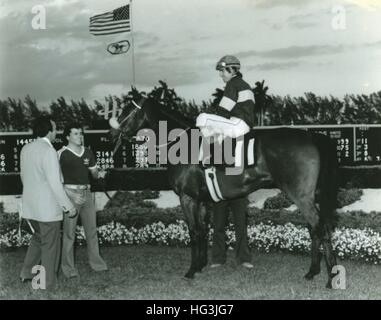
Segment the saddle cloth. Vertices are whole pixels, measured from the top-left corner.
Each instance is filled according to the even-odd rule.
[[[218,202],[222,200],[225,200],[220,189],[219,182],[217,176],[217,170],[221,171],[222,169],[235,167],[239,167],[242,169],[254,166],[256,162],[255,151],[255,139],[252,132],[250,132],[245,135],[229,141],[225,139],[222,144],[216,143],[208,145],[208,141],[202,141],[200,148],[200,161],[204,170],[205,178],[209,193],[214,202]],[[232,153],[230,159],[226,159],[224,156],[225,149],[228,153]],[[237,174],[241,174],[244,170],[239,170]],[[224,174],[228,174],[227,169]]]
[[[209,193],[214,202],[219,202],[224,199],[221,192],[218,182],[216,172],[216,168],[214,167],[208,167],[210,168],[205,168],[204,172],[205,172],[206,183],[208,188]]]

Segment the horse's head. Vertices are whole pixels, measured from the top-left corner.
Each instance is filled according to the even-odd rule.
[[[138,103],[132,100],[131,104],[124,108],[122,112],[118,118],[111,118],[109,121],[111,128],[109,132],[111,136],[112,143],[114,144],[114,155],[124,140],[131,141],[132,137],[141,129],[147,127],[148,123],[147,116],[143,108],[146,98],[141,98]]]
[[[140,98],[138,103],[132,100],[131,104],[126,107],[118,118],[111,118],[109,122],[112,128],[110,131],[112,141],[115,146],[114,149],[114,155],[124,140],[131,141],[131,138],[141,129],[149,128],[157,132],[160,121],[167,121],[168,129],[175,128],[189,128],[190,124],[186,121],[182,121],[181,115],[171,110],[165,109],[167,108],[152,98]]]

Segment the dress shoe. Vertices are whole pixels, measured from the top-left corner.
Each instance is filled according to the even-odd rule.
[[[79,273],[71,273],[67,278],[69,279],[78,278],[79,277]]]
[[[213,263],[213,265],[212,263],[210,267],[213,268],[217,268],[222,266],[222,264],[218,263]]]
[[[67,270],[66,268],[64,272],[62,269],[62,272],[65,277],[65,278],[70,279],[79,277],[79,273],[77,269],[75,268],[67,268]]]
[[[26,278],[20,277],[20,281],[23,283],[27,283],[32,281],[32,278]]]
[[[74,271],[70,273],[63,273],[64,277],[67,279],[73,279],[79,277],[79,273],[78,272],[74,272]]]
[[[243,266],[245,268],[250,269],[254,268],[253,264],[252,264],[249,262],[244,262],[240,265]]]

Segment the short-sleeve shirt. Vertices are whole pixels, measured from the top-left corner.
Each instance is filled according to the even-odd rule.
[[[58,151],[58,154],[62,172],[64,184],[69,184],[82,185],[90,183],[89,176],[89,169],[96,169],[96,161],[93,152],[89,148],[83,147],[81,153],[79,154],[75,152],[66,146]]]

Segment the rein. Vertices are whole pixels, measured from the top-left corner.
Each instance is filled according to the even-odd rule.
[[[122,124],[139,110],[142,108],[142,107],[137,104],[134,100],[132,100],[132,104],[136,107],[131,113],[120,122],[119,127]],[[114,156],[115,154],[119,148],[120,147],[123,133],[121,129],[121,133],[120,131],[117,142],[114,148],[113,152]]]
[[[158,145],[155,145],[160,148],[163,147],[167,146],[176,141],[170,141],[164,144]],[[187,128],[183,130],[180,134],[176,136],[176,138],[180,137],[182,135],[190,129],[193,127],[187,127]]]
[[[131,112],[126,118],[121,121],[120,125],[121,125],[129,118],[139,110],[143,109],[142,108],[140,105],[133,100],[132,99],[132,104],[134,105],[136,109]],[[113,151],[114,156],[116,152],[119,148],[121,144],[123,133],[123,132],[121,129],[117,142]],[[179,137],[188,131],[193,127],[189,126],[188,126],[177,136],[175,137],[177,138]],[[156,147],[161,148],[169,145],[173,143],[174,143],[174,141],[170,141],[164,144],[156,145]],[[144,102],[145,98],[143,98],[140,102],[142,105]],[[170,115],[166,113],[167,116],[171,117]]]
[[[123,123],[134,114],[140,109],[141,109],[141,107],[139,108],[134,110],[124,119],[120,122],[120,125]],[[137,104],[133,102],[134,106]]]

